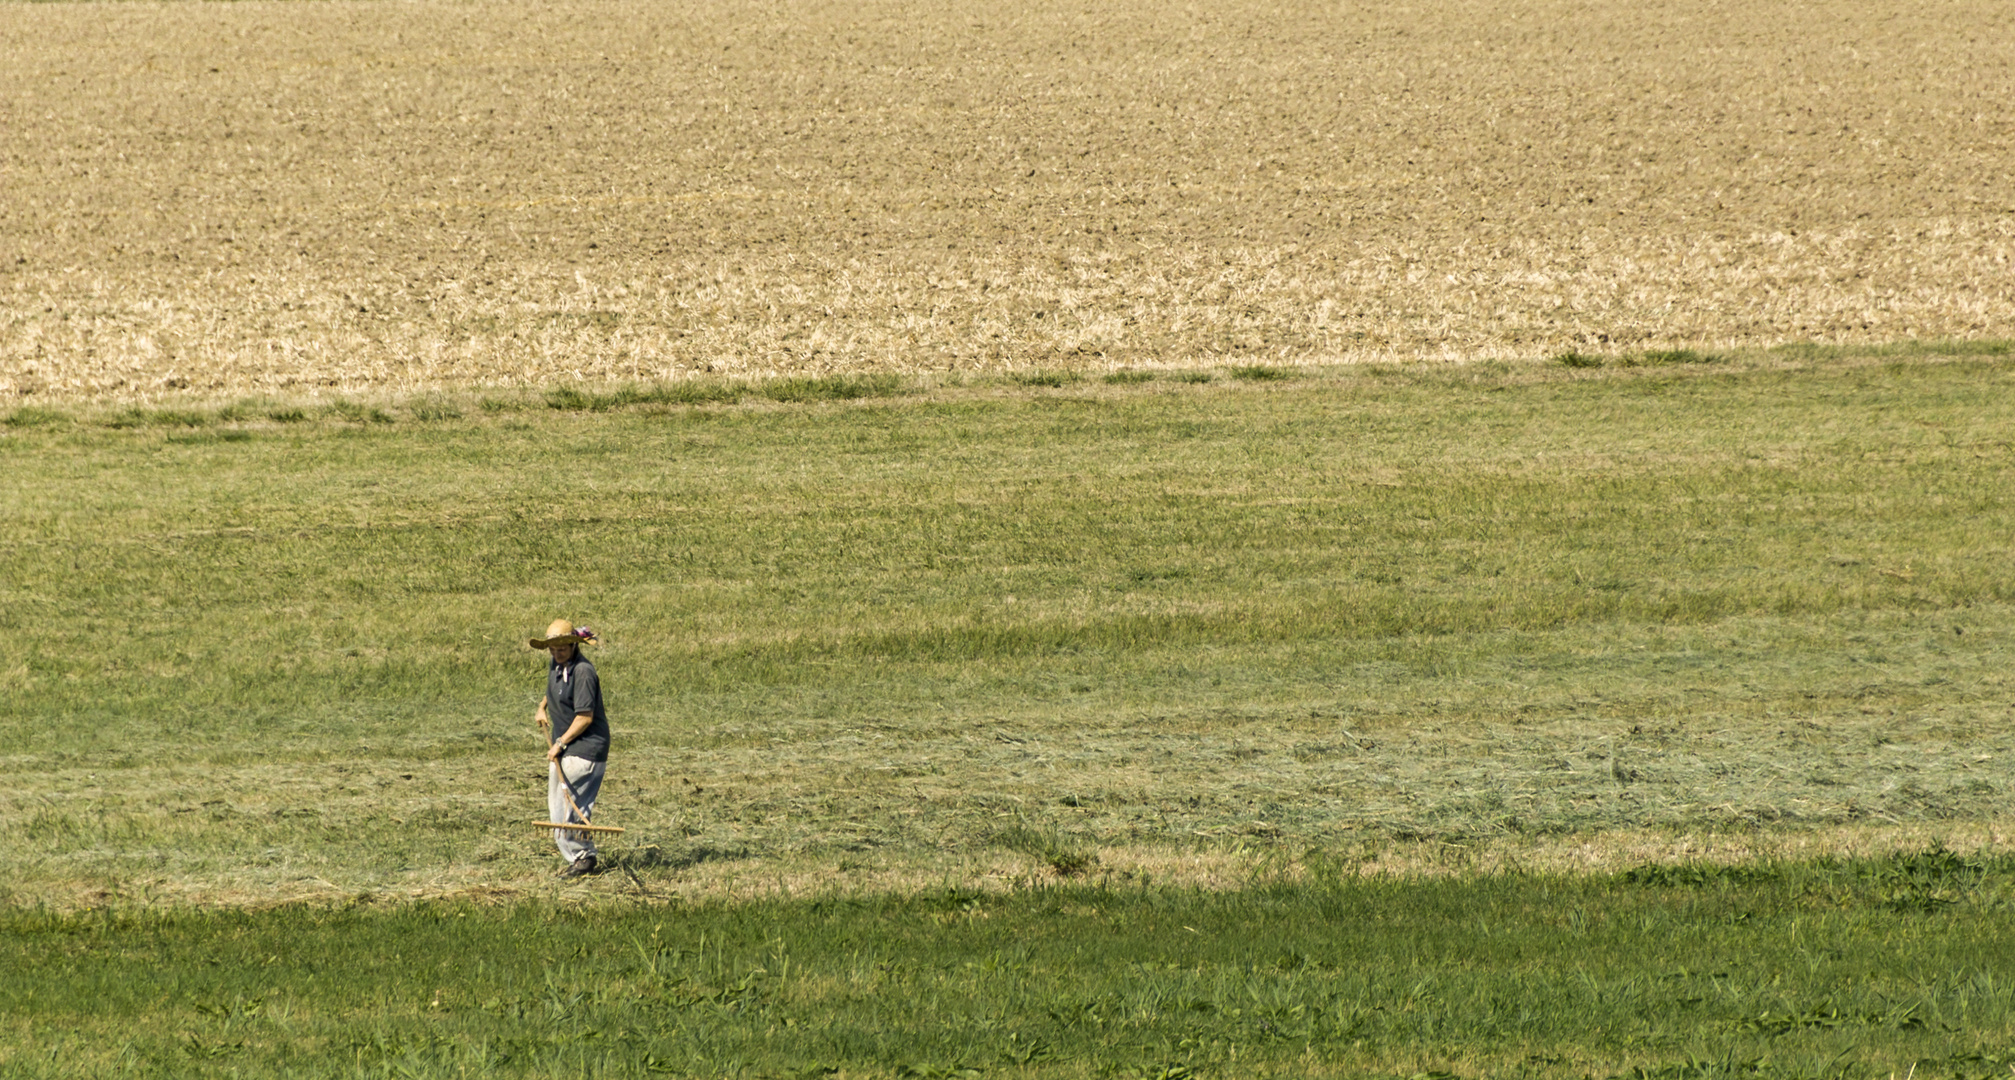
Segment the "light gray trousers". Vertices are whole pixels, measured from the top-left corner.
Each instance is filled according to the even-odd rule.
[[[606,762],[594,762],[581,757],[567,756],[560,759],[560,770],[549,768],[549,822],[581,822],[582,818],[574,814],[562,789],[558,773],[563,772],[574,803],[592,819],[595,802],[606,771]],[[562,857],[571,863],[584,855],[594,855],[596,850],[591,833],[554,829],[553,834]]]

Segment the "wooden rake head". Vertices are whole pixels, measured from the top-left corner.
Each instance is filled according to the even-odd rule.
[[[552,822],[538,821],[531,824],[539,828],[609,834],[619,834],[625,831],[623,827],[598,825],[570,822]]]

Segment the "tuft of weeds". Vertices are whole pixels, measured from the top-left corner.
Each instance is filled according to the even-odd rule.
[[[733,404],[741,400],[747,393],[746,385],[714,381],[698,381],[644,386],[625,386],[603,394],[579,395],[577,401],[565,407],[602,411],[640,406],[669,405]],[[554,408],[564,407],[555,403]]]
[[[625,386],[601,394],[574,387],[561,387],[547,391],[543,400],[552,410],[602,412],[639,406],[663,406],[733,404],[752,393],[775,402],[796,403],[889,396],[902,392],[906,384],[900,376],[883,374],[867,374],[778,379],[754,385],[721,381],[698,381],[642,386]]]
[[[1832,902],[1901,914],[1927,914],[1950,910],[1974,895],[1993,868],[1985,858],[1962,856],[1935,839],[1927,848],[1848,862],[1825,858],[1788,866],[1775,863],[1643,865],[1620,873],[1612,879],[1620,885],[1726,891],[1771,886],[1832,898]]]
[[[1270,365],[1243,365],[1231,368],[1229,373],[1232,378],[1243,381],[1285,381],[1296,377],[1294,372],[1286,368]]]
[[[7,426],[17,428],[35,428],[68,425],[72,421],[68,415],[56,410],[37,407],[23,407],[9,414],[5,422]]]
[[[1698,888],[1731,885],[1748,886],[1777,880],[1781,873],[1774,867],[1761,864],[1688,864],[1650,864],[1633,868],[1617,875],[1616,880],[1622,884],[1662,887]]]
[[[1920,852],[1900,853],[1867,869],[1865,875],[1883,893],[1883,904],[1888,910],[1899,913],[1933,913],[1958,904],[1964,896],[1979,886],[1987,870],[1984,862],[1964,857],[1946,847],[1941,841]]]
[[[1870,357],[1901,359],[1930,357],[2001,357],[2015,354],[2015,339],[1910,339],[1878,345],[1839,345],[1804,342],[1786,343],[1768,348],[1767,355],[1804,362],[1823,362],[1842,359]]]
[[[1623,362],[1625,366],[1650,366],[1718,364],[1728,362],[1728,358],[1722,355],[1706,353],[1691,349],[1645,351],[1626,358]]]
[[[210,425],[217,418],[212,414],[194,410],[151,410],[134,407],[113,414],[104,421],[104,427],[125,430],[150,427],[171,427],[198,428]]]
[[[408,406],[408,410],[414,419],[427,422],[433,422],[460,419],[463,414],[460,408],[448,399],[439,397],[429,397],[415,402]]]
[[[590,407],[598,411],[658,403],[662,401],[662,395],[652,388],[625,386],[608,393],[593,396]]]
[[[1052,829],[1035,827],[1025,822],[1018,823],[995,834],[992,840],[993,846],[1025,854],[1043,863],[1061,877],[1072,877],[1090,870],[1098,861],[1096,855],[1083,845]]]
[[[242,443],[252,441],[254,437],[251,432],[240,429],[226,429],[224,430],[195,430],[170,435],[165,439],[168,443],[182,445],[205,445],[219,443]]]
[[[224,423],[243,423],[264,420],[280,423],[300,423],[310,418],[308,412],[300,407],[255,399],[248,399],[232,403],[219,410],[216,415],[217,420]]]
[[[374,424],[389,424],[394,422],[394,418],[381,408],[340,399],[325,406],[324,413],[329,417],[348,422]]]
[[[707,383],[674,383],[661,388],[661,401],[667,405],[733,405],[748,395],[748,387],[742,383],[722,383],[718,381],[707,381]]]
[[[1151,381],[1156,377],[1155,373],[1149,370],[1137,369],[1125,369],[1108,373],[1101,378],[1104,383],[1112,385],[1124,385],[1144,383]]]
[[[776,402],[793,403],[891,396],[901,392],[905,384],[901,377],[887,374],[864,374],[860,375],[835,375],[818,377],[777,379],[760,384],[757,390],[764,397]]]
[[[1080,376],[1076,372],[1045,370],[1016,373],[1010,376],[1013,382],[1024,387],[1039,388],[1060,388],[1077,381]]]
[[[1180,373],[1176,377],[1177,381],[1189,384],[1203,384],[1211,382],[1214,376],[1211,372],[1202,370],[1193,370]]]
[[[692,405],[735,404],[745,396],[747,388],[742,384],[717,381],[689,381],[669,384],[660,388],[660,402],[670,405]]]
[[[1580,369],[1601,367],[1608,361],[1602,356],[1574,351],[1568,351],[1556,355],[1551,358],[1551,362],[1567,367]]]

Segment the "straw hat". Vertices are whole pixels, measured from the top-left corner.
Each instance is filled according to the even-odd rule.
[[[592,630],[586,627],[576,627],[567,619],[556,619],[548,626],[545,638],[535,638],[529,639],[530,646],[535,649],[545,649],[562,644],[578,644],[584,642],[594,642],[596,638]]]

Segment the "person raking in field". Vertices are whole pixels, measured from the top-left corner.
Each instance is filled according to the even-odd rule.
[[[557,619],[548,626],[545,637],[529,639],[532,648],[547,650],[551,657],[546,692],[537,709],[536,724],[548,734],[548,801],[551,821],[587,823],[605,775],[610,739],[610,732],[596,668],[580,651],[580,645],[598,640],[591,628],[574,626],[569,619]],[[579,877],[597,871],[596,849],[590,832],[557,829],[553,834],[562,857],[568,861],[562,877]]]

